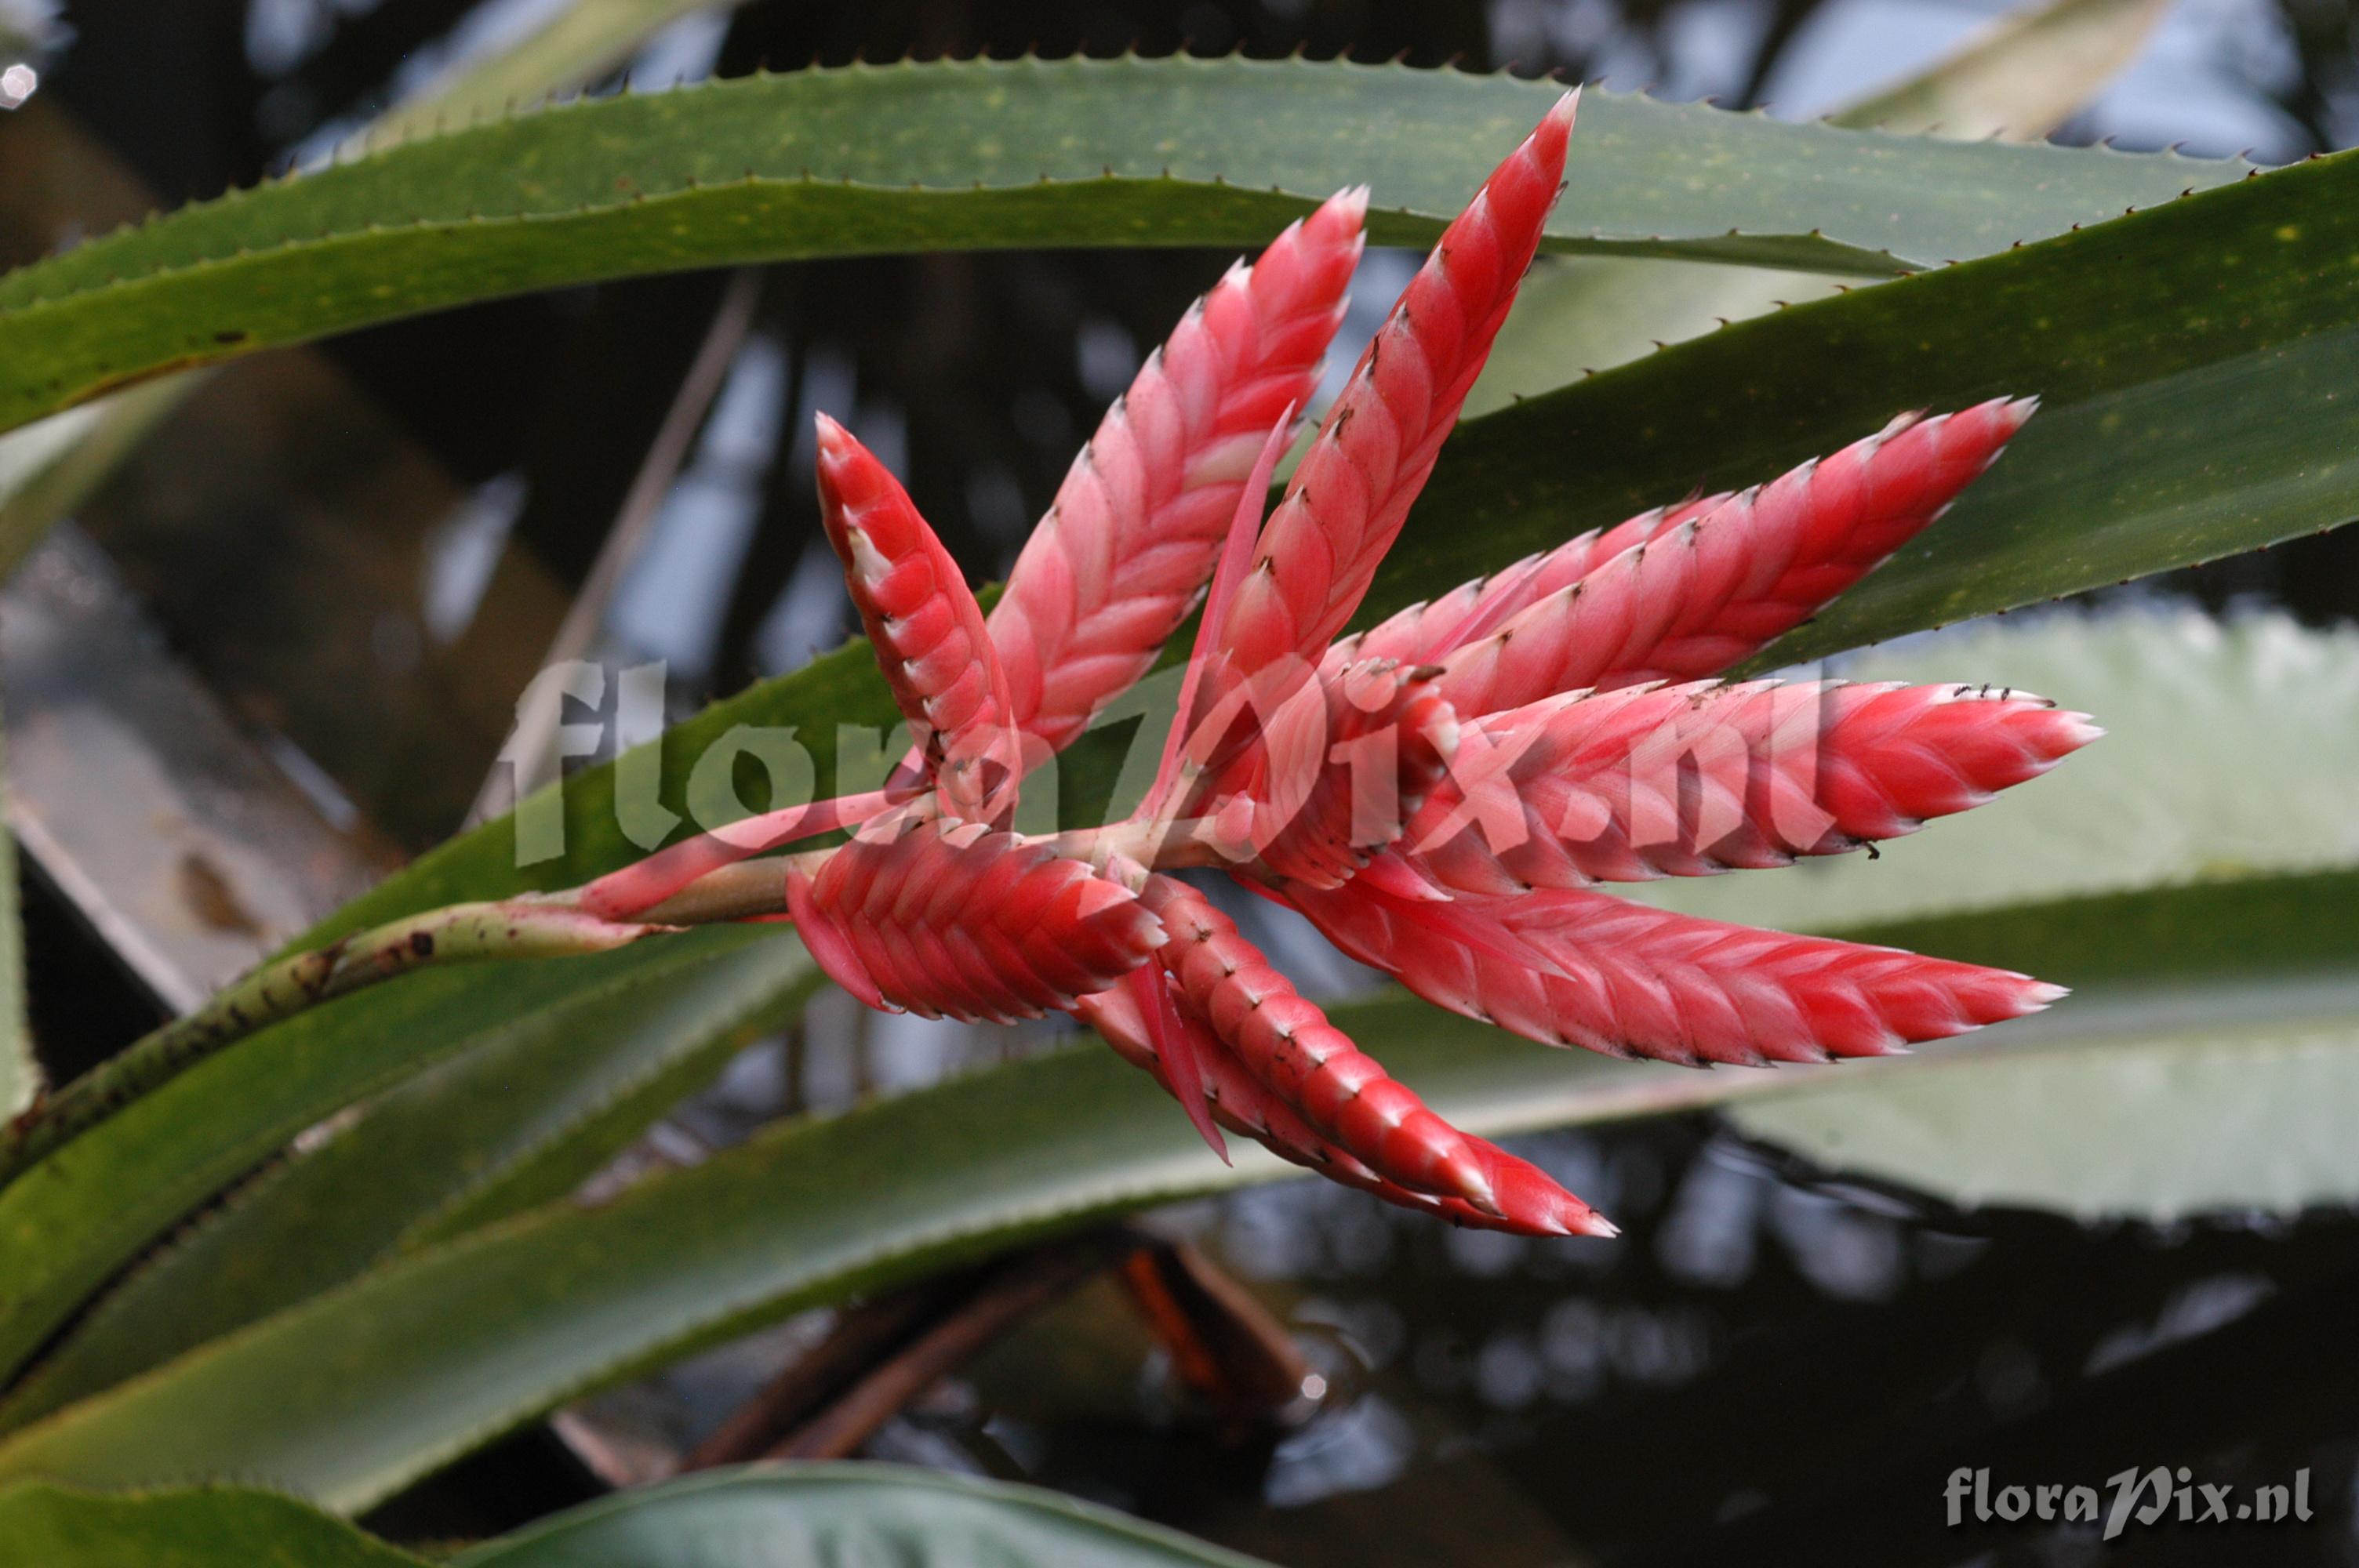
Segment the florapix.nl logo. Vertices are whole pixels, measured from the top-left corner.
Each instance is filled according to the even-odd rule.
[[[2106,1478],[2103,1489],[2084,1483],[1994,1484],[1989,1467],[1960,1467],[1950,1473],[1944,1488],[1945,1524],[1957,1529],[1968,1523],[2102,1523],[2102,1539],[2114,1541],[2133,1524],[2148,1527],[2167,1522],[2188,1525],[2301,1523],[2312,1519],[2310,1468],[2298,1469],[2290,1482],[2245,1487],[2197,1481],[2189,1466],[2126,1468]]]

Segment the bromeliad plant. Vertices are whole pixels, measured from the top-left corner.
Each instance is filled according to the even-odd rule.
[[[1377,331],[1265,523],[1263,497],[1332,338],[1362,244],[1365,189],[1339,192],[1201,299],[1104,417],[987,617],[902,487],[845,428],[821,416],[818,470],[826,529],[916,747],[881,790],[777,812],[671,848],[572,892],[423,916],[257,976],[235,1017],[212,1008],[185,1027],[207,1044],[306,1001],[439,957],[597,948],[710,919],[791,920],[824,972],[869,1006],[976,1021],[1071,1012],[1158,1079],[1218,1152],[1223,1126],[1338,1181],[1460,1223],[1532,1235],[1614,1234],[1610,1223],[1534,1166],[1447,1123],[1335,1027],[1178,871],[1218,867],[1430,1001],[1545,1043],[1691,1064],[1810,1062],[1886,1054],[2040,1010],[2061,991],[2015,972],[1665,914],[1596,892],[1595,884],[1780,865],[1898,836],[2043,772],[2099,732],[2081,714],[1988,687],[1713,680],[1824,606],[1932,523],[2033,413],[2029,399],[1897,419],[1872,437],[1758,488],[1648,511],[1343,636],[1501,329],[1559,189],[1578,95],[1567,95],[1476,192]],[[1138,809],[1107,827],[1034,837],[1010,827],[1021,782],[1147,672],[1201,596],[1201,619],[1158,770]],[[774,860],[754,856],[847,827],[849,842]]]

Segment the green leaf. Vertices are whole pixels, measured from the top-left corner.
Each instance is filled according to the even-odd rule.
[[[38,1476],[95,1485],[164,1484],[223,1474],[270,1474],[342,1510],[363,1509],[450,1459],[581,1392],[798,1310],[887,1288],[953,1264],[1137,1207],[1296,1173],[1256,1148],[1239,1143],[1235,1167],[1220,1165],[1151,1082],[1102,1049],[1089,1045],[816,1120],[780,1126],[693,1169],[655,1177],[593,1211],[556,1205],[408,1257],[29,1426],[0,1444],[0,1479]],[[1458,1125],[1493,1136],[1777,1096],[1847,1092],[1991,1053],[1977,1042],[1862,1067],[1700,1073],[1549,1050],[1394,997],[1335,1010],[1335,1020]],[[1993,1041],[2140,1038],[2147,1018],[2078,1000],[2038,1023],[2011,1025]],[[2162,889],[2140,913],[2146,932],[2206,925],[2228,940],[2217,889]],[[2017,938],[2009,919],[2060,930],[2092,920],[2090,900],[1986,914],[2001,946]],[[2126,947],[2116,962],[2143,959],[2142,978],[2190,971],[2189,955],[2166,942]],[[2255,953],[2222,951],[2221,967],[2249,975]],[[2332,891],[2348,923],[2353,880]],[[266,1409],[240,1395],[255,1386],[274,1390]],[[2248,934],[2264,942],[2276,925],[2264,918]]]
[[[0,1430],[12,1428],[278,1309],[330,1289],[391,1254],[564,1195],[802,1000],[817,981],[788,944],[739,942],[743,950],[722,962],[684,964],[679,982],[622,989],[579,972],[580,995],[562,996],[384,1095],[326,1140],[250,1184],[103,1300],[0,1409]]]
[[[2359,509],[2359,451],[2339,414],[2359,397],[2359,164],[2343,154],[2012,253],[1753,321],[1460,427],[1370,595],[1364,620],[1701,485],[1744,486],[1860,437],[1908,406],[1954,406],[2001,393],[2043,393],[2044,411],[1947,517],[1773,655],[1804,657],[2229,553],[2343,522]],[[622,862],[631,852],[614,824],[614,769],[602,767],[569,784],[563,796],[565,857],[518,869],[515,827],[505,819],[447,844],[305,938],[311,942],[452,900],[564,885]],[[662,801],[677,811],[693,758],[734,724],[786,725],[816,754],[821,788],[831,779],[836,720],[889,723],[892,708],[860,643],[702,714],[662,741]],[[2138,308],[2120,306],[2134,279]],[[559,810],[553,792],[531,810]]]
[[[1290,1172],[1256,1148],[1240,1145],[1234,1168],[1220,1164],[1151,1080],[1094,1044],[769,1132],[695,1167],[650,1178],[593,1210],[558,1204],[409,1256],[25,1428],[0,1445],[0,1480],[41,1477],[99,1485],[156,1485],[220,1475],[269,1475],[340,1510],[354,1510],[575,1393],[810,1305],[872,1292],[1096,1218]],[[1348,1011],[1343,1020],[1459,1123],[1497,1131],[1699,1101],[1746,1082],[1735,1075],[1633,1070],[1630,1064],[1551,1052],[1409,1004]]]
[[[1175,59],[954,61],[796,73],[566,107],[410,143],[346,166],[200,205],[0,278],[0,326],[12,348],[0,372],[0,429],[23,423],[142,377],[470,300],[636,273],[819,255],[978,246],[1259,243],[1320,196],[1362,179],[1376,183],[1376,243],[1427,243],[1560,91],[1544,83],[1346,64]],[[2246,166],[2104,152],[1896,138],[1595,93],[1586,104],[1550,248],[1723,260],[1880,276],[1991,251],[2239,176]]]
[[[94,1496],[41,1484],[0,1490],[0,1561],[37,1568],[423,1568],[425,1563],[293,1498],[244,1488],[206,1489],[146,1497]]]
[[[1016,1568],[1255,1568],[1257,1561],[1046,1489],[876,1464],[781,1465],[714,1473],[594,1502],[462,1555],[452,1568],[760,1568],[761,1564],[890,1563],[907,1568],[967,1568],[981,1562]]]
[[[1837,292],[1843,279],[1712,264],[1591,256],[1541,262],[1524,284],[1512,318],[1466,405],[1469,414],[1485,413],[1731,322]],[[1991,135],[2035,141],[2047,135],[2110,81],[2137,52],[2166,8],[2165,0],[2050,0],[2004,18],[1967,46],[1907,80],[1829,116],[1838,125],[1971,138]]]
[[[98,1286],[215,1191],[269,1157],[304,1129],[442,1060],[522,1036],[589,1038],[609,1029],[700,1038],[732,1028],[803,981],[799,947],[789,939],[752,927],[692,932],[595,957],[505,963],[420,974],[303,1013],[204,1062],[47,1157],[0,1193],[0,1366],[15,1368]]]
[[[2089,1217],[2120,1216],[2164,1222],[2198,1213],[2252,1210],[2288,1216],[2311,1204],[2348,1205],[2359,1193],[2359,1141],[2351,1138],[2350,1108],[2359,1102],[2359,988],[2346,982],[2316,996],[2284,988],[2225,1008],[2226,1019],[2206,1024],[2203,1002],[2162,994],[2137,1032],[2047,1049],[1946,1055],[1929,1071],[1823,1086],[1809,1094],[1741,1108],[1738,1124],[1753,1135],[1799,1150],[1825,1165],[1935,1192],[1964,1205],[2034,1206]],[[2340,890],[2345,912],[2354,890],[2348,880]]]
[[[389,140],[496,114],[516,103],[582,86],[622,64],[655,32],[705,4],[705,0],[573,0],[538,27],[505,48],[488,51],[387,110],[361,133],[364,139]],[[67,515],[201,384],[201,376],[178,375],[135,388],[41,425],[0,437],[0,579],[7,576],[59,518]]]
[[[2043,411],[1940,524],[1760,663],[1783,663],[2088,589],[2335,526],[2359,514],[2359,455],[2347,414],[2359,394],[2359,162],[2342,153],[2011,252],[1746,321],[1460,427],[1379,578],[1371,613],[1700,487],[1742,487],[1869,433],[1904,408],[1951,408],[2000,394],[2040,394]]]

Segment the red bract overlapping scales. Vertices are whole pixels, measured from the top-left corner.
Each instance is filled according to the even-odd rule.
[[[2037,1011],[2061,992],[2014,972],[1665,914],[1593,890],[1597,883],[1783,865],[1908,833],[2041,773],[2099,733],[2084,718],[2021,694],[1968,687],[1713,680],[1819,611],[1934,521],[2034,412],[2031,401],[1999,399],[1949,415],[1917,415],[1752,491],[1691,499],[1574,540],[1342,639],[1502,328],[1560,188],[1577,95],[1567,95],[1503,162],[1445,234],[1354,368],[1265,524],[1262,491],[1295,411],[1312,393],[1362,243],[1364,189],[1332,198],[1193,307],[1084,448],[988,620],[899,486],[839,427],[821,421],[821,481],[830,533],[889,683],[923,743],[884,792],[792,809],[666,851],[594,885],[592,904],[616,918],[647,908],[713,866],[828,828],[866,823],[848,846],[784,860],[787,904],[825,970],[870,1004],[976,1020],[1070,1011],[1173,1093],[1217,1151],[1223,1126],[1332,1179],[1453,1222],[1538,1236],[1612,1235],[1612,1227],[1534,1166],[1454,1128],[1348,1038],[1173,867],[1218,865],[1432,1002],[1545,1042],[1695,1065],[1812,1062],[1883,1054]],[[1133,818],[1092,832],[1034,839],[1002,828],[1024,766],[1066,745],[1147,670],[1212,579],[1205,613],[1160,771]]]

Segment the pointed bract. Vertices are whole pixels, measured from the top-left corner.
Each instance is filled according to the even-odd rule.
[[[1730,500],[1723,492],[1645,512],[1610,529],[1594,529],[1548,551],[1532,555],[1494,574],[1464,583],[1438,599],[1408,606],[1369,630],[1337,640],[1326,655],[1327,665],[1377,656],[1430,663],[1462,644],[1488,636],[1521,610],[1571,585],[1611,558]]]
[[[1327,1141],[1291,1107],[1252,1076],[1200,1019],[1183,1013],[1180,1025],[1190,1037],[1202,1069],[1202,1092],[1223,1125],[1260,1142],[1280,1157],[1344,1185],[1370,1193],[1388,1203],[1471,1227],[1536,1237],[1613,1236],[1616,1227],[1533,1165],[1479,1138],[1466,1140],[1487,1173],[1500,1213],[1488,1213],[1462,1199],[1417,1191],[1385,1179],[1354,1155]],[[1117,1051],[1177,1095],[1151,1044],[1136,999],[1125,989],[1082,999],[1074,1011]]]
[[[1187,313],[1169,339],[1151,355],[1082,451],[1015,567],[988,622],[1009,676],[1017,720],[1053,751],[1068,745],[1099,708],[1146,674],[1203,588],[1262,440],[1285,408],[1302,406],[1316,386],[1325,351],[1343,318],[1346,287],[1362,250],[1366,189],[1342,191],[1279,236],[1251,267],[1236,267]]]
[[[1076,998],[1108,989],[1147,961],[1166,938],[1162,925],[1129,890],[1040,844],[971,823],[951,825],[913,816],[829,853],[795,910],[799,929],[832,976],[829,955],[846,955],[871,989],[893,1005],[928,1016],[1008,1022],[1071,1007]]]
[[[1493,631],[1432,654],[1446,665],[1443,691],[1465,718],[1497,712],[1566,692],[1719,675],[1810,618],[1939,516],[1963,487],[1984,470],[2033,411],[2033,402],[1995,400],[1950,416],[1897,420],[1883,432],[1699,513],[1693,509],[1564,586],[1527,604]]]
[[[2082,715],[2058,709],[2034,696],[1963,687],[1757,682],[1648,687],[1557,697],[1471,722],[1462,732],[1461,762],[1401,835],[1399,856],[1424,880],[1454,894],[1506,898],[1527,891],[1782,866],[1799,857],[1837,853],[1916,831],[1928,819],[1963,811],[2045,772],[2100,732]]]
[[[1507,313],[1558,192],[1578,94],[1570,92],[1497,169],[1446,232],[1364,351],[1269,520],[1256,563],[1219,638],[1242,676],[1286,654],[1314,661],[1354,611],[1426,479]]]
[[[1172,974],[1188,1006],[1258,1079],[1303,1116],[1322,1136],[1358,1157],[1387,1181],[1497,1212],[1483,1162],[1462,1135],[1332,1025],[1200,892],[1168,876],[1151,876],[1141,900],[1160,917],[1170,938],[1158,960]]]
[[[1796,935],[1674,914],[1596,892],[1545,891],[1509,900],[1449,904],[1455,919],[1487,923],[1492,937],[1527,948],[1531,962],[1519,964],[1407,919],[1404,913],[1376,900],[1352,897],[1349,889],[1289,891],[1288,898],[1346,954],[1387,972],[1428,1000],[1541,1042],[1696,1065],[1825,1061],[1834,1057],[1881,1054],[2041,1010],[2063,992],[2018,974],[1923,957],[1897,949]]]
[[[842,564],[848,589],[897,704],[919,738],[927,770],[956,816],[994,822],[1011,811],[1021,772],[1020,743],[1006,676],[977,603],[957,565],[894,476],[851,433],[823,413],[818,416],[817,476],[824,530]]]

